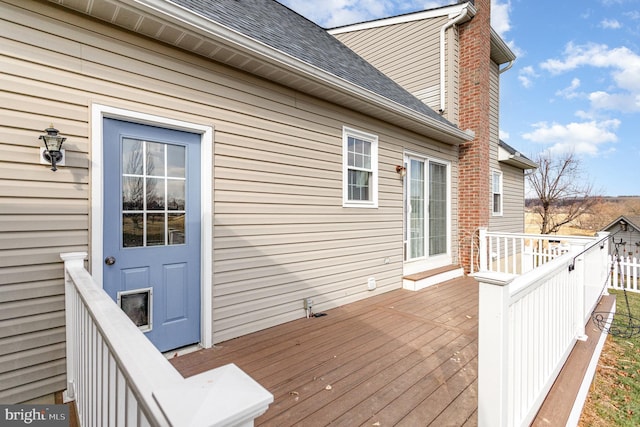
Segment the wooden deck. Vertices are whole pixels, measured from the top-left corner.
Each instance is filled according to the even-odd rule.
[[[326,316],[295,321],[219,344],[211,348],[171,359],[171,363],[186,377],[229,363],[235,363],[273,394],[275,399],[267,412],[255,421],[258,426],[323,426],[331,424],[341,426],[477,426],[478,285],[474,279],[463,277],[416,292],[400,289],[327,311]],[[554,419],[552,425],[564,425],[564,421]],[[561,398],[572,401],[573,397],[565,393]],[[548,411],[542,425],[549,423]]]
[[[256,425],[275,426],[303,425],[307,426],[340,425],[346,426],[437,425],[477,425],[477,344],[478,286],[474,279],[462,278],[417,292],[397,290],[328,311],[324,317],[301,319],[217,345],[213,348],[174,358],[170,361],[186,377],[233,362],[275,395],[275,400],[266,413],[256,420]]]

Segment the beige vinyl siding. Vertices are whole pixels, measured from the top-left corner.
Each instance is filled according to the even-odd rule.
[[[523,233],[525,221],[524,214],[524,171],[515,167],[507,165],[498,161],[498,156],[499,148],[498,144],[499,138],[499,99],[500,95],[499,80],[499,65],[492,61],[491,63],[490,84],[490,110],[489,114],[490,126],[490,139],[491,143],[490,154],[490,166],[492,170],[498,170],[502,172],[503,186],[503,211],[501,216],[490,215],[490,223],[489,227],[490,231]]]
[[[446,59],[445,69],[446,89],[447,87],[445,110],[443,116],[451,122],[457,125],[459,124],[460,108],[459,100],[460,90],[460,55],[459,30],[459,26],[454,26],[446,31]],[[440,107],[436,107],[438,112]]]
[[[436,111],[440,110],[440,29],[447,21],[447,16],[434,18],[348,32],[333,35],[342,42]],[[458,121],[457,106],[457,80],[458,42],[457,29],[449,29],[446,36],[447,78],[447,105],[445,117],[454,123]]]
[[[492,231],[499,231],[519,233],[524,233],[525,229],[524,192],[525,194],[524,183],[524,170],[507,165],[502,165],[501,169],[503,173],[503,216],[499,224],[499,228],[491,228]]]
[[[64,357],[63,267],[58,253],[90,249],[90,107],[95,103],[214,126],[213,261],[213,292],[213,342],[219,342],[303,316],[302,298],[313,297],[317,312],[402,286],[402,182],[395,170],[406,148],[451,161],[455,192],[457,147],[442,144],[291,90],[63,10],[52,4],[11,0],[0,2],[0,97],[0,255],[0,379],[0,401],[12,404],[65,388]],[[379,209],[342,208],[342,129],[344,125],[379,136]],[[51,122],[66,136],[66,165],[54,173],[39,163],[39,136]],[[366,291],[367,278],[376,278],[377,290]]]

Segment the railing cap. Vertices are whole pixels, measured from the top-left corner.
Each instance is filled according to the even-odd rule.
[[[69,261],[73,261],[82,260],[86,259],[86,258],[88,254],[87,252],[69,252],[65,253],[61,253],[60,256],[61,259],[66,262]]]
[[[509,273],[486,271],[481,271],[472,275],[478,282],[501,286],[505,286],[510,284],[514,280],[518,277],[518,275]]]

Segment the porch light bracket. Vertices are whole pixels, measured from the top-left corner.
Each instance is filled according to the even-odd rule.
[[[49,128],[45,129],[46,134],[40,135],[39,139],[43,141],[45,146],[40,148],[41,154],[41,163],[51,165],[51,170],[55,172],[58,165],[64,165],[64,157],[65,151],[62,147],[62,145],[67,138],[59,135],[59,131],[53,127],[52,123]]]

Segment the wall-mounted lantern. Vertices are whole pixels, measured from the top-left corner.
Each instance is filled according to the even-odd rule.
[[[403,178],[406,174],[406,167],[401,165],[397,165],[395,168],[397,174],[398,173],[402,179]]]
[[[53,127],[52,123],[49,128],[45,129],[46,135],[40,135],[39,139],[44,140],[45,147],[41,147],[41,154],[46,164],[51,164],[51,170],[56,172],[57,168],[56,165],[64,165],[64,151],[61,147],[66,138],[59,135],[58,130]]]

